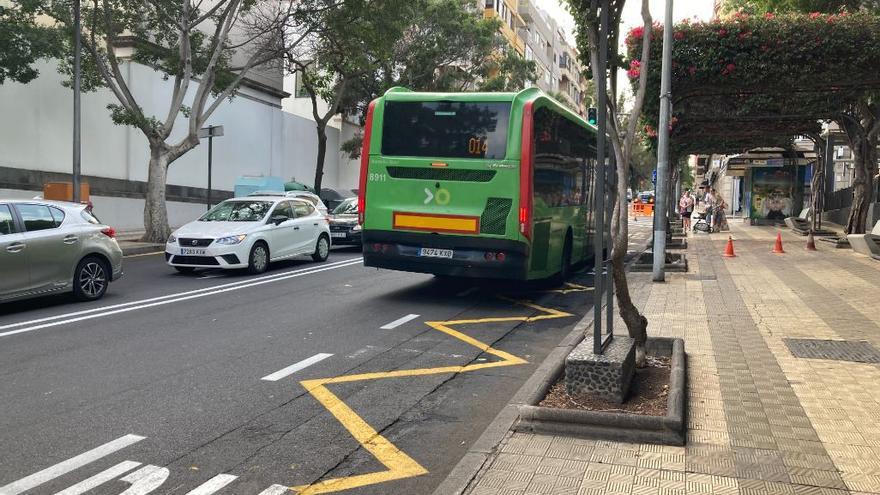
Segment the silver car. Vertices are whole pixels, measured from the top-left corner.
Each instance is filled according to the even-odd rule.
[[[0,301],[39,296],[55,293],[72,291],[78,299],[86,301],[99,299],[104,295],[110,282],[122,277],[122,251],[115,238],[115,230],[101,223],[85,206],[73,203],[38,200],[0,200],[0,291]]]

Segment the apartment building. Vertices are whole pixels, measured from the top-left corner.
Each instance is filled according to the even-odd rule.
[[[484,17],[490,18],[495,17],[499,18],[502,23],[500,30],[501,34],[511,47],[522,56],[525,54],[525,44],[519,35],[519,31],[525,24],[525,23],[519,12],[519,0],[479,0],[484,2]]]
[[[578,52],[567,40],[564,32],[556,21],[532,0],[519,0],[519,15],[525,22],[519,30],[519,37],[524,45],[524,55],[526,59],[535,61],[537,70],[535,85],[544,91],[562,100],[583,116],[586,112],[586,108],[591,104],[591,97],[588,93],[588,84],[578,57]]]

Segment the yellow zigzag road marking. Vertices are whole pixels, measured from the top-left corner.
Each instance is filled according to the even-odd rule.
[[[450,327],[460,325],[502,322],[528,322],[573,316],[569,313],[541,306],[525,301],[518,301],[502,298],[544,313],[536,316],[520,316],[424,322],[430,327],[497,357],[500,361],[454,366],[367,373],[301,381],[306,390],[332,414],[364,448],[386,467],[386,471],[329,479],[310,485],[294,486],[289,489],[304,495],[312,495],[340,491],[400,479],[422,475],[428,472],[425,468],[382,436],[347,405],[326,387],[331,384],[369,380],[467,372],[496,367],[518,365],[528,363],[523,359],[495,348]],[[587,288],[571,284],[566,284],[577,289],[560,289],[560,291],[583,290]]]

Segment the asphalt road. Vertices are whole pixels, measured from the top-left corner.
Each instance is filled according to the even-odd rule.
[[[161,255],[126,258],[124,278],[113,284],[102,302],[77,304],[65,296],[0,305],[0,494],[144,494],[148,493],[272,495],[297,486],[302,493],[418,494],[432,491],[546,355],[590,308],[589,288],[549,291],[540,286],[438,279],[430,276],[364,268],[356,249],[338,249],[325,264],[302,260],[278,265],[262,276],[215,272],[180,275],[164,265]],[[591,277],[581,273],[571,282],[588,287]]]

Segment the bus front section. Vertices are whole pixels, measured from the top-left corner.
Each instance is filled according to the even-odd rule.
[[[359,209],[363,226],[364,266],[461,277],[523,279],[527,278],[529,245],[519,231],[519,159],[509,148],[518,148],[518,143],[508,143],[517,132],[510,132],[512,102],[481,99],[479,95],[432,95],[421,99],[417,93],[388,94],[372,103],[369,110],[361,160],[361,182],[359,190]]]

